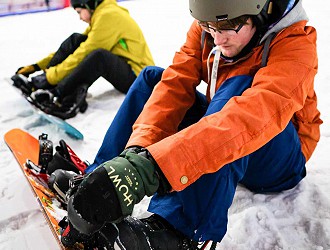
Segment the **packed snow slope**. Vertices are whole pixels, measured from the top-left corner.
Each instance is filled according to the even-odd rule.
[[[14,127],[24,128],[36,137],[44,131],[57,144],[60,139],[64,139],[82,159],[93,161],[105,133],[124,97],[103,79],[99,79],[90,89],[88,98],[89,108],[85,114],[79,114],[68,121],[86,135],[84,141],[73,140],[54,126],[45,124],[37,126],[37,119],[26,102],[3,78],[13,75],[18,67],[33,63],[56,50],[62,41],[73,32],[82,32],[86,26],[71,7],[62,10],[44,13],[22,15],[0,18],[0,55],[1,59],[0,76],[1,89],[0,94],[0,138],[1,142],[0,149],[0,250],[21,249],[41,250],[58,248],[39,209],[36,201],[12,155],[3,141],[3,134]],[[329,48],[330,38],[328,15],[330,8],[330,1],[320,0],[304,0],[304,5],[310,18],[309,25],[315,26],[318,31],[319,72],[315,80],[315,86],[324,123],[321,128],[321,139],[313,156],[307,164],[307,176],[296,188],[277,194],[264,195],[252,193],[242,187],[238,187],[233,204],[229,211],[228,233],[216,249],[255,250],[293,249],[300,250],[330,250],[330,244],[330,116],[329,112],[330,100],[330,52]],[[192,18],[189,13],[188,0],[134,0],[119,2],[123,6],[127,7],[144,32],[157,65],[165,68],[171,63],[173,55],[183,43]],[[135,208],[134,215],[142,217],[147,215],[146,208],[150,200],[146,199]]]

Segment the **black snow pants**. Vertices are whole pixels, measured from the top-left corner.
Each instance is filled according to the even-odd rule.
[[[67,76],[56,86],[56,92],[62,97],[70,95],[78,88],[82,86],[90,87],[99,77],[103,77],[108,81],[118,90],[123,93],[127,93],[129,88],[136,78],[136,76],[129,65],[124,58],[118,56],[105,49],[98,49],[93,51],[83,59],[83,61]],[[88,36],[78,33],[74,33],[66,39],[60,46],[49,63],[47,68],[54,66],[62,62],[78,48],[82,42],[86,40]]]

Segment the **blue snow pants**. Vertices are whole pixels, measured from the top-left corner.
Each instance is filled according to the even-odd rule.
[[[195,182],[182,191],[163,195],[155,194],[151,200],[148,210],[161,216],[171,223],[174,227],[195,241],[201,241],[212,240],[219,243],[227,231],[228,210],[232,203],[236,188],[239,182],[253,192],[261,193],[278,192],[293,188],[303,179],[306,174],[305,165],[306,161],[301,151],[301,147],[298,135],[291,121],[284,130],[265,145],[253,153],[224,166],[216,172],[203,175]],[[89,168],[87,172],[93,169],[103,162],[119,155],[123,151],[132,131],[132,126],[143,108],[153,89],[160,79],[163,72],[162,68],[152,66],[144,69],[132,85],[106,134],[101,147],[98,152],[94,162]],[[182,129],[196,122],[202,117],[219,111],[231,97],[241,95],[243,91],[251,86],[252,76],[235,76],[225,81],[217,91],[211,102],[208,104],[205,96],[197,91],[195,104],[187,111],[186,115],[178,129]],[[172,170],[175,171],[175,165]]]

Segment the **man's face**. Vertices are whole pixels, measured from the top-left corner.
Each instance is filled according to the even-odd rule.
[[[231,30],[221,30],[221,33],[217,31],[215,31],[216,29],[211,26],[209,30],[209,32],[214,39],[214,44],[218,46],[223,55],[227,57],[233,57],[239,54],[242,50],[249,42],[253,36],[256,31],[256,27],[253,27],[251,19],[250,18],[246,21],[248,22],[242,26],[237,33],[235,31]],[[240,27],[235,27],[238,28]]]
[[[91,15],[90,11],[84,8],[83,8],[77,7],[79,8],[75,8],[75,9],[78,14],[80,18],[80,20],[81,20],[89,24],[90,24],[91,20]]]

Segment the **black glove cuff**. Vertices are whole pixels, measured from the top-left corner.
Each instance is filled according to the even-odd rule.
[[[33,66],[35,70],[36,71],[40,71],[41,69],[38,64],[33,64]]]
[[[160,195],[164,195],[170,192],[172,188],[170,184],[158,165],[157,163],[155,166],[156,175],[157,173],[159,180],[159,187],[157,191],[158,194]]]

